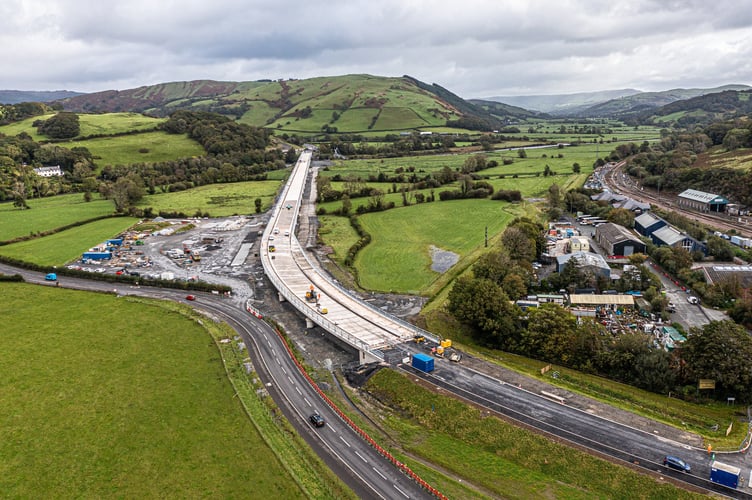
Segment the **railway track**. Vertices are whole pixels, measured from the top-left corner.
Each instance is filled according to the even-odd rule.
[[[685,207],[678,207],[674,201],[678,193],[664,192],[639,185],[628,175],[624,171],[625,162],[619,162],[604,173],[603,178],[604,183],[612,192],[628,196],[637,201],[650,204],[665,211],[680,211],[684,216],[713,231],[727,232],[732,230],[743,237],[752,237],[752,216],[736,217],[725,214],[716,214],[694,211]]]

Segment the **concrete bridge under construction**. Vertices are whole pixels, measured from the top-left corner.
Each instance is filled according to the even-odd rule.
[[[438,342],[433,335],[367,304],[336,283],[325,273],[318,268],[295,236],[301,209],[310,210],[310,217],[315,215],[313,204],[304,201],[304,191],[313,171],[311,167],[312,151],[306,149],[301,154],[271,214],[270,220],[262,235],[260,253],[264,271],[277,290],[280,300],[286,300],[305,316],[307,327],[318,325],[330,334],[359,350],[361,362],[384,361],[385,352],[419,335]],[[309,180],[315,193],[315,179]]]

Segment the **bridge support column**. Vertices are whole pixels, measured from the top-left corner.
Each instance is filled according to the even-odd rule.
[[[305,321],[306,329],[310,329],[315,327],[315,323],[310,319],[308,318],[307,317]]]
[[[284,302],[285,300],[284,296],[280,293],[278,291],[278,296],[279,302]]]
[[[359,351],[359,362],[361,365],[366,364],[377,362],[381,362],[381,359],[380,359],[366,351]]]

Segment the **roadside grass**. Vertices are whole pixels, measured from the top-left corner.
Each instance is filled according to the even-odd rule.
[[[265,181],[251,181],[234,183],[214,184],[201,186],[188,190],[162,194],[148,195],[138,202],[137,207],[142,208],[152,207],[155,214],[161,211],[178,212],[184,213],[188,216],[192,216],[198,213],[207,213],[213,217],[219,217],[242,214],[250,215],[255,213],[255,200],[259,197],[262,201],[262,211],[269,210],[282,183],[277,180],[267,180]]]
[[[318,216],[320,226],[318,232],[319,237],[327,245],[331,247],[334,253],[328,257],[330,257],[341,265],[344,264],[344,261],[351,246],[357,242],[359,238],[357,234],[350,223],[349,218],[338,216]]]
[[[746,424],[739,419],[746,417],[746,408],[742,407],[737,408],[715,402],[703,404],[697,404],[646,391],[604,378],[553,365],[551,370],[547,375],[541,376],[540,371],[547,363],[504,352],[492,351],[474,346],[473,350],[486,359],[538,379],[593,398],[611,405],[673,426],[703,436],[706,444],[711,444],[714,450],[736,451],[744,439],[748,430]],[[733,421],[733,429],[727,438],[725,431]],[[558,379],[552,378],[553,370],[560,374]],[[718,431],[710,430],[713,425],[718,425]]]
[[[467,405],[447,396],[438,395],[412,382],[405,376],[389,369],[382,369],[366,382],[365,389],[394,412],[382,421],[393,432],[404,449],[427,459],[504,498],[599,498],[648,499],[705,498],[698,494],[694,494],[550,440],[542,436],[507,423],[491,415],[486,411]]]
[[[94,218],[114,213],[113,201],[101,199],[96,194],[91,202],[85,202],[82,193],[42,198],[27,199],[27,204],[32,208],[28,210],[19,210],[10,202],[0,203],[0,242],[62,227],[75,222]]]
[[[453,252],[461,256],[484,244],[485,232],[487,227],[489,236],[499,233],[513,217],[503,209],[508,203],[489,200],[454,200],[443,202],[425,203],[359,216],[363,227],[372,237],[371,243],[361,250],[355,260],[360,285],[370,290],[420,294],[436,280],[440,273],[431,269],[432,263],[430,249],[431,245],[443,250]]]
[[[510,369],[528,376],[631,412],[703,436],[706,445],[711,444],[716,451],[736,451],[747,433],[745,407],[733,407],[715,402],[693,403],[643,390],[604,378],[554,365],[546,375],[541,375],[540,370],[549,363],[501,351],[480,346],[472,339],[471,332],[443,310],[443,305],[446,301],[446,296],[434,298],[421,312],[422,320],[428,330],[450,339],[458,348],[484,360]],[[725,437],[725,431],[733,421],[732,433]],[[554,371],[559,373],[558,380],[552,377]],[[717,424],[719,430],[710,429]]]
[[[154,131],[113,137],[104,137],[87,140],[65,142],[59,144],[68,148],[79,147],[87,147],[93,156],[94,161],[99,168],[109,165],[126,165],[136,163],[143,163],[160,162],[204,155],[205,151],[201,145],[195,141],[182,134],[170,134],[160,131]]]
[[[92,222],[57,233],[43,237],[11,244],[0,247],[0,255],[44,266],[61,266],[80,257],[83,252],[124,231],[139,220],[131,217],[113,217]]]
[[[0,492],[11,498],[121,497],[125,498],[194,497],[240,498],[250,495],[260,498],[302,498],[306,497],[243,412],[223,368],[217,349],[199,322],[156,305],[151,306],[125,298],[57,288],[5,283],[0,286],[0,312],[7,326],[0,335],[0,393],[4,394],[0,412]]]

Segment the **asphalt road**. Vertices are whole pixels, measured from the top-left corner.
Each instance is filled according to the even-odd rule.
[[[299,433],[334,472],[362,498],[406,499],[433,498],[430,493],[396,467],[369,444],[330,408],[302,374],[288,353],[281,339],[267,323],[252,316],[233,301],[220,296],[191,292],[197,300],[189,302],[185,299],[187,292],[179,290],[117,285],[110,283],[60,276],[61,286],[70,288],[181,301],[189,304],[227,322],[242,336],[257,373],[275,402]],[[44,281],[44,275],[14,268],[0,264],[0,272],[8,274],[21,274],[27,282],[48,286],[55,286],[54,282]],[[315,428],[309,423],[311,413],[318,413],[327,421],[323,428]]]

